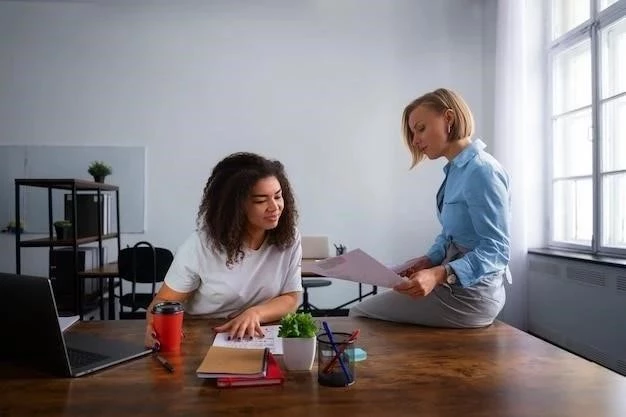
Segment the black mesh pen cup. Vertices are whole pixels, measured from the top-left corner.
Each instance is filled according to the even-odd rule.
[[[322,333],[317,336],[318,372],[318,384],[331,387],[343,387],[351,385],[355,382],[355,370],[354,361],[350,358],[354,358],[355,341],[350,339],[351,334],[342,332],[332,332],[332,338],[335,346],[334,348],[327,333]]]

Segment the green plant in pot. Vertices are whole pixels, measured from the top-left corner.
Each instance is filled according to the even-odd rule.
[[[62,240],[71,239],[73,231],[71,222],[67,220],[62,220],[54,222],[54,226],[56,234],[58,240]]]
[[[318,325],[310,313],[289,313],[281,319],[278,336],[282,338],[283,346],[283,358],[286,369],[294,371],[307,370],[311,369],[314,361],[316,350],[316,335],[318,331]]]
[[[91,163],[88,169],[88,173],[93,176],[95,182],[104,183],[105,177],[112,174],[112,168],[108,165],[102,161],[95,161]]]
[[[12,233],[16,233],[19,231],[20,233],[24,232],[24,227],[25,225],[23,221],[20,221],[19,224],[14,221],[9,221],[6,227],[7,228],[3,230],[3,232]]]

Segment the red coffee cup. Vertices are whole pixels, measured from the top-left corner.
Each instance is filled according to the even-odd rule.
[[[163,352],[179,352],[181,346],[183,331],[183,318],[184,312],[183,305],[179,302],[166,301],[158,303],[152,308],[153,320],[153,327],[160,346],[159,350]]]

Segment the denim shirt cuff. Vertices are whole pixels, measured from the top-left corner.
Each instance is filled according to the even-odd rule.
[[[458,259],[450,262],[449,265],[454,271],[456,275],[458,281],[461,286],[465,288],[470,287],[476,282],[471,266],[469,262],[463,258]]]

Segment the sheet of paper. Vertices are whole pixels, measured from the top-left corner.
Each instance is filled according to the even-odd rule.
[[[395,272],[398,273],[405,271],[417,262],[419,258],[413,258],[401,264],[393,266],[390,269]]]
[[[404,278],[360,249],[355,249],[343,255],[329,258],[320,261],[304,264],[302,267],[302,272],[309,272],[324,276],[390,288],[402,282]]]
[[[79,320],[79,316],[77,314],[76,316],[60,317],[61,316],[58,317],[59,325],[61,329],[62,332],[66,330],[68,328],[73,324]]]
[[[261,327],[266,337],[260,338],[255,338],[252,340],[244,340],[240,341],[232,340],[228,340],[228,333],[217,333],[213,342],[213,346],[256,349],[269,348],[272,354],[279,355],[283,354],[282,338],[278,337],[279,325],[260,326]]]

